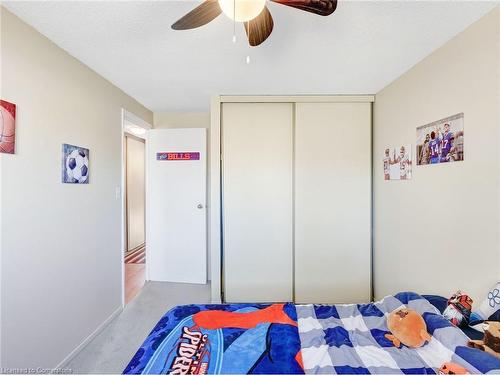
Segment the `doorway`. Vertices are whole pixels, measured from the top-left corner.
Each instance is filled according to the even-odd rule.
[[[142,139],[125,132],[125,150],[126,216],[126,242],[124,258],[125,268],[125,305],[129,302],[137,295],[144,285],[145,281],[146,244],[145,239],[145,141]]]
[[[129,304],[140,292],[146,283],[146,268],[147,254],[146,231],[146,138],[149,125],[144,123],[133,115],[124,111],[123,128],[123,169],[124,177],[123,182],[124,200],[124,241],[122,262],[123,266],[124,304]]]

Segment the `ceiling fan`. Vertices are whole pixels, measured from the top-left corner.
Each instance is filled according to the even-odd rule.
[[[172,25],[172,29],[177,30],[183,30],[196,28],[205,25],[223,13],[232,19],[236,22],[243,22],[250,46],[257,46],[264,42],[272,32],[274,23],[271,15],[266,5],[266,0],[204,0],[203,3],[181,18]],[[285,5],[323,16],[327,16],[333,13],[337,6],[337,0],[269,0],[276,3]]]

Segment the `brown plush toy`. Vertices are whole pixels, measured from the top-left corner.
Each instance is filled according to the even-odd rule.
[[[431,340],[431,337],[427,331],[426,323],[420,314],[410,308],[404,307],[390,313],[387,319],[387,324],[391,334],[386,334],[385,336],[388,340],[392,341],[395,346],[399,348],[403,344],[411,348],[417,348],[423,346],[426,342]]]
[[[476,348],[491,354],[495,356],[500,359],[500,322],[489,321],[485,323],[484,340],[473,340],[469,341],[468,346],[474,348]]]

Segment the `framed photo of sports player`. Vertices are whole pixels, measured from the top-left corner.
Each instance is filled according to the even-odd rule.
[[[388,147],[384,149],[383,162],[384,180],[409,180],[412,176],[412,151],[411,145],[402,145],[397,147]]]
[[[460,113],[417,128],[417,165],[438,164],[460,161],[464,161],[464,114]]]

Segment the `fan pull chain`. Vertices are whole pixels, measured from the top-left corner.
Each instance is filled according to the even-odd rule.
[[[236,0],[233,0],[233,31],[232,42],[235,43],[236,43],[237,39],[236,34]],[[247,55],[246,58],[246,64],[250,64],[251,61],[250,56],[251,55]],[[249,34],[250,32],[249,21],[247,21],[247,27]]]
[[[249,21],[247,21],[247,25],[248,35],[250,39],[250,36],[251,30]],[[250,62],[250,55],[247,55],[246,59],[246,63],[249,64],[250,64],[251,60]]]

